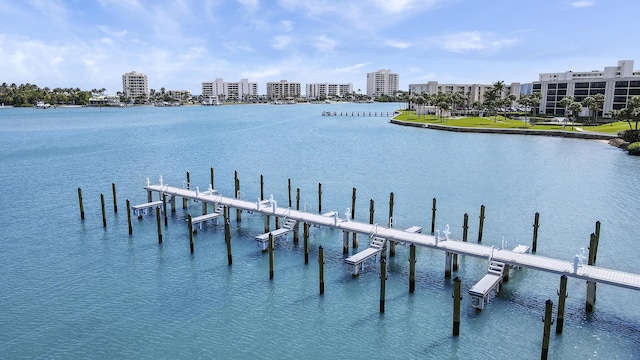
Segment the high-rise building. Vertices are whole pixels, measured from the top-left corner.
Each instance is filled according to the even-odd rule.
[[[373,97],[377,97],[383,95],[388,95],[390,96],[395,95],[399,88],[399,78],[398,74],[392,73],[390,69],[381,69],[375,72],[367,73],[367,95]]]
[[[353,85],[350,83],[343,84],[331,83],[312,83],[305,85],[306,91],[306,97],[313,100],[315,99],[337,97],[344,97],[350,95],[353,91]]]
[[[559,103],[565,96],[573,96],[575,101],[582,102],[586,97],[598,94],[604,94],[605,100],[601,114],[609,114],[611,110],[625,108],[629,99],[634,96],[640,96],[640,71],[633,71],[634,60],[619,60],[617,66],[604,67],[604,71],[596,70],[592,71],[576,72],[570,71],[559,73],[543,73],[539,75],[539,81],[533,82],[533,93],[542,92],[542,100],[540,106],[540,112],[552,115],[564,115],[565,111],[564,107]],[[587,115],[590,110],[584,107],[582,115]]]
[[[470,106],[477,101],[481,103],[484,101],[484,96],[485,92],[492,88],[493,84],[440,84],[436,81],[430,81],[424,84],[409,84],[409,94],[413,96],[417,96],[423,93],[431,95],[435,95],[441,92],[444,93],[461,93],[467,100],[467,106]],[[521,84],[516,82],[509,85],[506,84],[502,96],[505,97],[510,94],[516,95],[516,99],[520,99],[521,89]]]
[[[147,76],[137,71],[131,71],[133,72],[126,73],[122,75],[123,91],[125,98],[130,99],[135,99],[143,95],[146,97],[148,93],[148,83]]]
[[[230,99],[241,101],[245,100],[246,97],[251,96],[257,97],[258,93],[258,88],[257,83],[249,82],[248,79],[242,79],[238,82],[224,82],[222,78],[218,78],[214,81],[208,82],[202,82],[202,93],[203,97],[208,98],[215,97],[219,98]]]
[[[279,82],[267,82],[267,98],[270,100],[294,100],[301,96],[301,84],[297,82],[289,82],[286,80],[282,80]]]

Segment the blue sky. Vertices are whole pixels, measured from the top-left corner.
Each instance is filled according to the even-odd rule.
[[[266,91],[265,82],[284,79],[302,83],[323,82],[353,83],[355,89],[366,91],[366,73],[388,68],[400,75],[400,88],[407,91],[409,83],[421,83],[433,80],[444,83],[532,82],[545,72],[601,70],[623,59],[636,60],[636,69],[640,68],[639,26],[640,0],[282,0],[0,0],[0,82],[34,84],[51,87],[106,88],[108,94],[121,91],[121,74],[134,70],[148,74],[150,88],[184,89],[200,95],[201,82],[222,78],[226,81],[239,81],[242,77],[258,83],[260,94]]]

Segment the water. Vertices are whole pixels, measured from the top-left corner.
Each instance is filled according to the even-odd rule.
[[[639,273],[637,175],[640,171],[640,160],[601,142],[512,135],[461,134],[394,126],[385,118],[321,117],[322,111],[394,111],[400,104],[324,105],[95,109],[0,109],[0,180],[3,185],[0,248],[0,353],[2,358],[417,358],[460,359],[472,357],[539,358],[545,300],[557,301],[558,276],[525,269],[512,275],[502,294],[480,314],[468,306],[467,290],[486,273],[486,260],[462,257],[458,274],[464,287],[460,338],[451,337],[452,285],[444,276],[444,253],[418,248],[416,293],[408,294],[408,248],[398,247],[398,255],[389,261],[385,314],[379,314],[379,264],[368,263],[359,278],[352,278],[341,254],[342,234],[336,230],[311,228],[310,261],[305,267],[302,247],[284,239],[277,240],[274,281],[269,280],[268,255],[261,253],[252,237],[262,231],[263,218],[245,213],[241,223],[232,222],[233,266],[228,268],[222,226],[211,224],[195,236],[195,255],[190,255],[184,213],[180,205],[163,230],[164,242],[158,246],[154,214],[133,223],[133,236],[127,235],[126,197],[134,204],[147,202],[143,187],[148,176],[155,183],[161,174],[168,185],[181,186],[190,170],[193,187],[208,188],[210,166],[215,168],[215,185],[225,196],[233,196],[234,170],[238,170],[243,198],[254,201],[259,195],[260,174],[264,174],[266,197],[271,193],[280,205],[288,203],[287,179],[301,191],[301,206],[317,212],[317,183],[323,183],[323,211],[345,211],[351,204],[352,187],[357,187],[356,219],[367,222],[370,198],[375,200],[375,221],[386,225],[390,192],[395,192],[394,221],[397,227],[430,226],[432,197],[438,198],[437,229],[450,224],[453,238],[461,238],[463,214],[469,213],[469,240],[477,240],[479,205],[487,206],[483,244],[499,246],[504,238],[512,248],[519,243],[530,245],[534,212],[541,213],[537,254],[571,260],[581,247],[586,248],[596,221],[603,222],[597,265]],[[640,358],[640,307],[637,292],[599,284],[595,313],[585,314],[585,282],[569,278],[564,334],[551,336],[550,355],[555,358]],[[318,296],[317,246],[325,247],[325,296]],[[104,192],[107,206],[107,229],[102,228],[99,194]],[[76,188],[83,188],[86,220],[80,221]],[[111,182],[118,188],[118,214],[113,213]],[[200,204],[193,204],[187,211],[197,215]],[[366,246],[366,239],[360,238],[360,250]]]

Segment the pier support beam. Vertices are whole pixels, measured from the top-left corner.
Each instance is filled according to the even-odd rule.
[[[304,252],[304,258],[305,264],[308,264],[309,250],[308,246],[309,238],[309,224],[306,222],[304,222],[303,229]]]
[[[324,250],[322,246],[320,244],[319,249],[318,257],[319,271],[319,290],[320,296],[324,294],[325,281],[324,280]]]
[[[235,198],[238,199],[240,195],[240,181],[238,178],[238,173],[236,170],[234,175],[235,179]],[[242,215],[242,210],[240,209],[236,209],[236,220],[237,222],[241,222],[242,218],[241,213]]]
[[[374,224],[374,200],[372,199],[370,199],[370,204],[369,211],[370,215],[369,222],[370,224]]]
[[[113,201],[114,213],[117,213],[117,203],[116,188],[116,184],[114,183],[112,183],[112,189]]]
[[[592,312],[595,306],[596,298],[596,282],[591,281],[587,281],[586,309],[587,312]],[[592,233],[590,237],[590,242],[588,260],[588,265],[595,266],[595,259],[597,251],[597,238],[595,233]]]
[[[269,278],[272,279],[274,278],[274,241],[273,236],[270,232],[269,235]]]
[[[163,208],[164,226],[166,227],[168,226],[167,209],[167,205],[166,194],[164,193],[162,193]]]
[[[260,176],[260,199],[261,201],[264,200],[264,178],[262,174]]]
[[[162,244],[163,237],[162,234],[162,224],[161,217],[160,212],[161,214],[160,208],[158,205],[156,208],[157,232],[158,232],[158,243],[161,244]]]
[[[437,201],[435,197],[434,197],[432,201],[432,210],[431,229],[431,234],[434,234],[435,230],[436,211],[436,203]]]
[[[544,323],[543,339],[542,343],[541,358],[542,360],[546,360],[548,358],[549,346],[549,340],[550,336],[551,326],[553,322],[552,317],[552,313],[553,303],[550,299],[545,302],[545,315],[543,319]]]
[[[292,195],[291,191],[292,189],[291,184],[291,180],[292,179],[288,178],[288,207],[291,208],[292,206]]]
[[[186,175],[186,186],[187,190],[190,190],[190,174],[187,170]],[[187,209],[188,205],[188,200],[187,198],[183,198],[183,209]],[[151,199],[148,201],[151,202]]]
[[[563,331],[564,317],[565,305],[565,301],[567,297],[567,276],[562,274],[560,284],[560,288],[558,292],[559,299],[558,300],[558,305],[556,323],[556,333],[560,335]]]
[[[212,189],[215,189],[214,178],[214,169],[212,166],[210,169],[210,184]]]
[[[597,257],[597,252],[599,244],[600,233],[601,223],[600,221],[597,221],[595,225],[595,233],[594,231],[595,239],[595,249],[593,259],[594,264],[595,264]]]
[[[503,269],[503,278],[502,282],[506,283],[507,282],[509,281],[510,271],[510,265],[506,263]]]
[[[458,254],[456,253],[454,253],[452,257],[452,269],[455,273],[456,272],[459,270],[458,258]]]
[[[460,330],[460,321],[461,299],[462,299],[461,292],[461,280],[457,276],[454,281],[453,292],[453,298],[454,302],[453,309],[453,323],[452,336],[459,336]]]
[[[175,195],[172,195],[171,198],[170,202],[171,204],[171,212],[174,213],[176,212],[176,199]]]
[[[485,205],[481,205],[479,220],[479,229],[478,238],[477,242],[480,243],[482,242],[482,238],[483,230],[485,215]]]
[[[318,213],[322,213],[322,184],[320,183],[318,183]]]
[[[131,235],[132,233],[132,228],[131,213],[130,200],[126,198],[127,217],[128,225],[128,234]]]
[[[190,249],[190,253],[193,254],[194,252],[193,232],[193,229],[192,218],[191,214],[188,214],[188,225],[189,237]]]
[[[387,276],[386,262],[386,258],[381,256],[380,265],[381,272],[380,277],[380,305],[379,312],[384,314],[385,310],[385,293],[386,289],[385,288],[385,284]]]
[[[227,250],[228,266],[231,266],[233,262],[232,257],[232,253],[231,234],[229,216],[229,209],[226,205],[223,209],[225,228],[225,241]]]
[[[532,249],[532,253],[536,253],[537,249],[538,227],[539,229],[539,214],[537,211],[535,214],[533,228],[533,232]]]
[[[102,217],[103,227],[106,228],[107,224],[106,220],[106,216],[105,203],[104,196],[101,192],[100,197],[101,201],[101,205]]]
[[[264,218],[264,229],[263,233],[271,232],[270,231],[270,215],[266,215],[265,213]]]
[[[416,248],[415,244],[411,243],[409,250],[409,293],[414,293],[415,291],[415,276],[416,252]]]
[[[343,254],[348,254],[349,248],[349,241],[350,233],[346,231],[343,231],[343,244],[342,251],[343,249]]]
[[[452,255],[454,255],[450,252],[445,252],[445,278],[451,278],[451,273],[452,259]]]
[[[393,223],[393,217],[394,197],[394,193],[392,192],[390,193],[389,208],[389,216],[388,227],[392,229]],[[396,253],[396,242],[391,240],[389,242],[389,257],[394,257]]]
[[[351,219],[355,219],[355,215],[356,195],[356,189],[357,188],[353,187],[352,192],[352,198],[351,215]],[[358,241],[358,235],[355,231],[352,234],[352,248],[356,249],[359,246]]]
[[[468,228],[468,214],[466,213],[464,214],[463,231],[463,235],[462,240],[463,242],[467,242]]]
[[[78,196],[80,212],[80,216],[81,220],[84,220],[85,217],[83,203],[82,190],[79,186],[78,191]]]

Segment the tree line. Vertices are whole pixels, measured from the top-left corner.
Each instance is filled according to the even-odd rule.
[[[87,105],[89,100],[92,95],[103,94],[106,89],[93,89],[88,91],[77,88],[61,88],[59,87],[52,89],[48,87],[41,88],[34,84],[29,83],[17,85],[15,83],[9,84],[5,82],[0,85],[0,103],[5,105],[18,106],[32,106],[40,101],[54,105]]]

